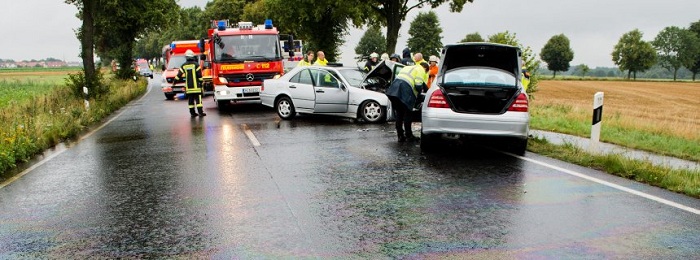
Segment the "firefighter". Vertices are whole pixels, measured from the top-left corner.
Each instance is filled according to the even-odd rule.
[[[416,65],[411,57],[411,53],[409,48],[408,47],[402,50],[402,58],[401,62],[403,65],[410,66]]]
[[[363,69],[364,69],[365,72],[368,72],[372,70],[378,63],[378,59],[379,55],[375,52],[374,52],[370,54],[369,58],[366,63]]]
[[[317,54],[317,59],[314,63],[314,65],[321,66],[326,66],[328,62],[325,58],[325,55],[323,51],[318,51]]]
[[[429,65],[428,82],[427,86],[429,89],[432,85],[433,80],[435,79],[438,72],[438,68],[437,63],[438,63],[438,59],[436,56],[432,55],[429,58]]]
[[[408,66],[401,69],[396,79],[391,84],[386,93],[391,102],[392,107],[396,120],[395,125],[397,132],[398,142],[413,141],[420,140],[414,136],[411,128],[412,122],[412,111],[415,106],[417,99],[421,90],[425,88],[426,74],[429,68],[428,64],[424,62],[418,65]]]
[[[175,78],[175,82],[184,77],[186,84],[186,94],[188,97],[188,106],[192,118],[199,115],[194,111],[196,106],[200,116],[207,116],[203,111],[202,96],[202,75],[201,68],[197,61],[195,54],[192,50],[187,50],[185,54],[186,58],[186,62],[181,66],[178,73]]]
[[[397,54],[392,54],[389,59],[391,61],[399,63],[401,62],[401,57]]]
[[[526,93],[530,83],[530,74],[526,67],[524,60],[522,63],[521,71],[522,75],[521,82],[525,92],[526,90]]]
[[[304,66],[311,66],[314,62],[314,52],[312,51],[308,51],[304,57],[304,60],[300,61],[297,66],[299,67]]]

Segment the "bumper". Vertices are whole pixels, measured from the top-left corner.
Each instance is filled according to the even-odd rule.
[[[162,91],[165,93],[171,94],[172,93],[183,93],[185,92],[185,88],[184,83],[182,84],[177,84],[174,86],[171,84],[166,84],[168,83],[164,84],[161,84]]]
[[[260,102],[260,96],[261,86],[230,87],[223,85],[214,85],[214,99],[217,101],[253,101]]]
[[[423,109],[422,116],[422,132],[426,134],[446,134],[469,135],[504,137],[510,137],[524,139],[528,138],[529,124],[529,114],[525,112],[509,112],[499,115],[481,115],[456,113],[449,109],[437,108]]]

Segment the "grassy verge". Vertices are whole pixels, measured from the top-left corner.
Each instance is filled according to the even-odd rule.
[[[16,167],[17,163],[27,161],[33,156],[63,141],[76,137],[89,126],[99,122],[113,112],[145,92],[147,82],[142,79],[136,82],[132,81],[122,81],[109,79],[104,82],[108,87],[108,93],[97,100],[90,100],[90,110],[85,109],[83,99],[74,95],[72,90],[64,84],[40,83],[29,81],[0,81],[0,101],[5,100],[0,103],[0,173],[5,173]],[[5,175],[0,175],[0,180],[4,179]]]
[[[665,131],[659,129],[655,126],[642,126],[634,124],[629,118],[625,118],[616,113],[604,114],[601,132],[601,141],[631,148],[653,152],[659,154],[700,162],[700,140],[691,136],[680,136],[674,133],[681,129],[676,128]],[[559,104],[548,104],[533,107],[531,113],[531,128],[586,137],[590,136],[591,127],[588,112],[571,106]]]
[[[554,145],[543,139],[531,138],[528,144],[528,150],[535,153],[580,165],[597,169],[615,175],[645,183],[672,191],[688,195],[696,198],[700,198],[700,171],[673,169],[653,165],[649,162],[630,159],[623,156],[614,154],[602,155],[591,154],[573,145]]]

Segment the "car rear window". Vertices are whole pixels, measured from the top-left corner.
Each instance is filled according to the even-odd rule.
[[[517,80],[512,74],[507,71],[486,67],[462,67],[444,72],[444,84],[454,86],[474,86],[487,87],[491,86],[498,87],[510,87],[517,88]]]

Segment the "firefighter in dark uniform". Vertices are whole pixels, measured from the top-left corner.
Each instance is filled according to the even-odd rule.
[[[202,96],[202,75],[201,68],[197,60],[193,51],[187,50],[185,54],[186,58],[186,62],[181,66],[178,73],[175,78],[176,81],[184,78],[186,83],[186,94],[188,97],[188,105],[191,117],[196,117],[198,114],[194,111],[196,106],[200,116],[207,116],[203,111]]]

